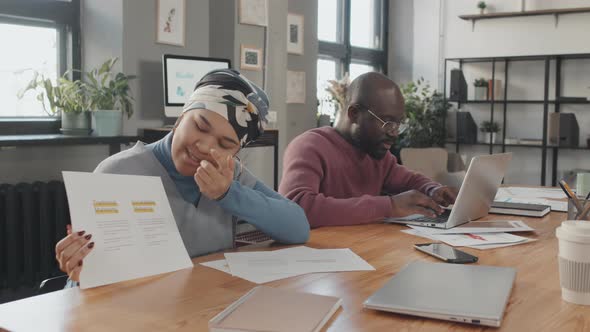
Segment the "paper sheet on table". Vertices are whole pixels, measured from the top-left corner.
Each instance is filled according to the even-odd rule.
[[[537,240],[523,237],[524,240],[520,242],[510,243],[483,244],[477,245],[465,246],[467,247],[482,250],[492,249],[517,245],[532,242]],[[413,229],[407,229],[401,231],[405,233],[435,241],[440,241],[439,239],[435,238],[431,235],[421,233],[417,230]]]
[[[524,242],[527,238],[507,233],[480,233],[478,234],[432,234],[428,235],[435,239],[453,246],[462,246],[485,245],[489,244],[512,243]]]
[[[85,230],[87,234],[92,234],[92,241],[96,243],[93,249],[84,260],[84,265],[80,277],[80,288],[87,288],[184,269],[193,266],[180,235],[163,186],[160,177],[75,172],[63,172],[73,230]]]
[[[223,260],[220,260],[205,262],[200,263],[200,265],[215,269],[228,274],[231,274],[231,272],[228,265],[226,259],[221,259]]]
[[[295,276],[302,275],[295,273],[283,273],[263,274],[255,273],[253,274],[246,274],[236,275],[236,276],[254,283],[260,284],[273,281],[287,278]],[[199,264],[230,274],[232,274],[226,259],[220,260],[201,263]],[[277,251],[297,252],[300,251],[312,251],[317,249],[302,246],[289,248],[276,250]]]
[[[413,229],[403,229],[405,230],[401,230],[401,232],[411,235],[412,235],[425,238],[430,240],[437,241],[439,241],[430,235],[425,233],[421,233],[420,231]]]
[[[527,238],[524,241],[515,243],[494,244],[483,245],[471,246],[467,246],[467,247],[479,250],[484,250],[493,249],[511,246],[524,244],[536,241],[538,240],[534,239]]]
[[[373,267],[349,249],[317,249],[313,251],[290,251],[254,252],[226,253],[225,256],[232,274],[240,277],[244,275],[248,276],[274,274],[299,274],[323,272],[361,271],[374,270]]]
[[[496,220],[494,221],[491,220],[487,221],[479,221],[471,222],[449,229],[442,229],[409,225],[408,226],[423,233],[430,234],[457,234],[472,233],[470,234],[479,233],[493,233],[516,232],[521,232],[534,231],[534,229],[530,227],[520,220]]]
[[[501,202],[507,202],[531,204],[539,204],[551,206],[551,210],[565,212],[567,211],[567,201],[559,201],[555,199],[565,199],[566,197],[564,192],[558,188],[535,188],[513,187],[504,187],[499,188],[494,201]]]

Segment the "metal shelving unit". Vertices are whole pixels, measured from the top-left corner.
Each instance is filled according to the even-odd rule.
[[[444,64],[444,93],[446,101],[457,103],[457,108],[460,109],[462,104],[489,104],[490,121],[494,123],[494,109],[501,106],[503,112],[502,135],[502,143],[492,143],[492,133],[490,133],[490,143],[479,142],[474,144],[461,143],[457,141],[447,141],[447,144],[454,144],[458,153],[461,145],[478,145],[489,146],[489,154],[493,153],[495,147],[501,147],[502,152],[505,152],[507,147],[537,148],[541,150],[542,157],[541,174],[541,185],[546,185],[548,151],[552,150],[552,173],[551,182],[552,186],[557,186],[557,173],[559,154],[560,150],[589,150],[585,147],[554,146],[548,143],[548,125],[549,105],[554,105],[554,112],[559,113],[562,104],[590,104],[590,101],[561,100],[561,66],[563,60],[590,59],[590,54],[555,54],[551,55],[542,55],[520,56],[464,58],[446,58]],[[494,86],[491,87],[491,100],[479,101],[481,100],[451,101],[447,100],[447,82],[448,76],[447,71],[449,62],[459,63],[459,69],[463,70],[463,64],[474,63],[492,63],[492,83],[496,77],[496,64],[504,63],[504,95],[502,99],[495,100]],[[510,104],[536,104],[543,105],[543,131],[542,144],[538,145],[532,144],[506,144],[507,110]],[[511,100],[507,99],[509,76],[509,64],[518,61],[542,61],[544,65],[544,73],[543,100]],[[551,61],[555,61],[555,99],[549,99]]]

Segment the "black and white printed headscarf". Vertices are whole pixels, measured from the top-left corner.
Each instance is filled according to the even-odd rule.
[[[234,129],[240,141],[241,146],[243,146],[259,137],[263,132],[263,128],[262,121],[267,122],[266,117],[268,113],[269,101],[265,92],[238,72],[231,69],[218,69],[207,73],[197,84],[193,92],[183,107],[183,113],[195,109],[206,109],[214,112],[222,116],[227,119]]]

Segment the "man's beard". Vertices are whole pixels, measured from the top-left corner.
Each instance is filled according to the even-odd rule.
[[[389,151],[381,147],[383,143],[391,140],[381,140],[377,142],[373,142],[364,138],[365,136],[360,133],[360,131],[356,131],[351,135],[354,145],[362,151],[368,154],[372,158],[376,160],[380,160],[384,158]]]

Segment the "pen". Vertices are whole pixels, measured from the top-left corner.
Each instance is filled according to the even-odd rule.
[[[584,220],[584,219],[590,210],[590,205],[588,204],[588,200],[590,197],[590,193],[589,191],[584,201],[583,206],[584,209],[583,210],[578,216],[578,220]]]
[[[560,180],[559,183],[560,186],[565,193],[568,198],[571,199],[576,208],[578,212],[582,211],[583,208],[581,206],[576,196],[572,191],[569,186],[564,180]],[[576,214],[577,216],[580,214]]]
[[[583,206],[585,207],[588,202],[588,201],[590,197],[590,191],[589,191],[585,199]]]
[[[590,210],[590,205],[587,205],[580,213],[577,218],[577,220],[584,220],[584,219]]]

